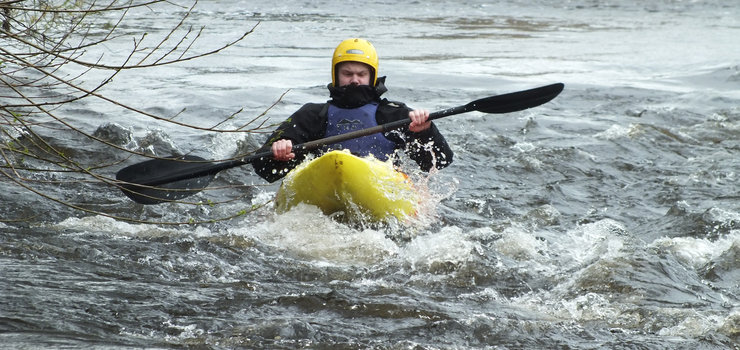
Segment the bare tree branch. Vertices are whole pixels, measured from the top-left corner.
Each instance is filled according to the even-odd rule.
[[[185,129],[213,133],[237,133],[245,135],[260,132],[265,126],[265,115],[283,98],[284,94],[261,114],[249,118],[239,126],[227,126],[243,113],[243,108],[226,115],[218,122],[203,126],[175,120],[182,112],[167,117],[146,111],[146,107],[131,105],[105,93],[104,88],[116,84],[121,72],[128,70],[151,70],[216,54],[242,41],[257,28],[258,23],[226,42],[201,52],[196,52],[198,44],[207,32],[204,26],[194,27],[188,23],[198,1],[185,6],[166,0],[78,0],[74,1],[34,0],[0,0],[0,185],[18,189],[37,196],[51,207],[57,205],[85,213],[108,216],[120,220],[166,224],[188,224],[226,220],[257,209],[266,203],[259,204],[230,214],[203,218],[191,217],[186,220],[148,219],[137,218],[109,203],[121,197],[119,207],[134,205],[119,195],[120,182],[113,178],[114,169],[133,156],[156,158],[162,157],[152,151],[109,139],[80,125],[80,121],[69,114],[69,107],[95,101],[132,112],[139,117]],[[134,9],[154,9],[170,6],[185,12],[167,31],[155,34],[160,37],[151,46],[143,44],[151,37],[150,33],[126,33],[121,28]],[[213,206],[226,203],[239,204],[248,195],[247,186],[239,184],[227,184],[209,189],[220,193],[231,192],[230,196],[214,201],[177,202],[172,205]],[[132,36],[132,44],[125,55],[106,58],[104,45]],[[95,200],[79,201],[68,197],[72,192],[60,189],[73,188],[82,191],[110,193]],[[20,212],[0,214],[0,222],[17,222],[38,217]],[[242,149],[227,159],[238,159],[250,150]]]

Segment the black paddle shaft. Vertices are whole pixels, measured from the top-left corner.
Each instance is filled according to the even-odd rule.
[[[272,157],[272,151],[264,151],[236,160],[214,163],[208,162],[201,158],[191,156],[169,159],[153,159],[129,166],[119,171],[116,177],[121,182],[124,193],[138,203],[152,204],[189,196],[205,188],[215,175],[220,171],[247,164],[262,158]],[[555,98],[564,89],[564,84],[558,83],[532,89],[479,99],[464,105],[431,113],[428,120],[434,120],[453,115],[474,111],[499,114],[519,111],[541,105]],[[302,153],[344,141],[374,134],[386,132],[404,127],[411,123],[411,119],[404,119],[368,128],[304,143],[292,146],[294,152]],[[159,185],[165,189],[151,189]],[[181,193],[171,193],[179,190]]]
[[[453,115],[474,111],[499,114],[519,111],[544,104],[558,95],[564,89],[564,84],[558,83],[528,90],[489,97],[473,101],[467,104],[431,113],[428,120],[434,120]],[[404,119],[368,128],[329,137],[293,146],[294,152],[304,152],[328,145],[377,133],[382,133],[401,128],[411,124],[411,119]],[[247,162],[258,159],[251,156]]]

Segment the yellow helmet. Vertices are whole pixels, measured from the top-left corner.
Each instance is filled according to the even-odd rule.
[[[332,85],[336,87],[336,65],[342,62],[351,61],[365,63],[371,67],[371,82],[373,86],[377,83],[378,62],[379,62],[377,53],[373,45],[367,40],[357,38],[353,38],[342,41],[335,49],[332,60],[332,67],[331,71],[332,75]]]

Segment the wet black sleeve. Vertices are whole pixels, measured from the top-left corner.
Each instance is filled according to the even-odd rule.
[[[430,128],[420,133],[411,132],[408,128],[399,129],[400,132],[390,132],[387,137],[397,143],[419,166],[423,171],[429,171],[433,168],[441,169],[452,163],[453,159],[453,153],[444,137],[439,131],[433,122]],[[377,121],[380,124],[408,118],[408,114],[411,109],[402,103],[394,102],[388,102],[380,105]]]
[[[405,132],[407,137],[406,148],[406,152],[411,159],[415,160],[421,169],[425,171],[429,171],[434,167],[438,169],[444,168],[451,164],[453,160],[453,153],[444,137],[439,131],[433,122],[431,126],[427,131],[419,133],[410,132],[407,128]]]
[[[325,134],[327,119],[320,114],[324,104],[315,104],[311,103],[303,106],[280,125],[257,152],[263,152],[270,151],[272,143],[281,139],[287,139],[292,141],[295,145],[318,139],[323,138]],[[279,161],[272,158],[261,158],[251,163],[257,175],[270,182],[275,182],[283,177],[305,159],[306,154],[296,154],[296,158],[290,161]]]

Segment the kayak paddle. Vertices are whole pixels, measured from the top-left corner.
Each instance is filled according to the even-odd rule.
[[[137,203],[146,204],[154,204],[181,199],[204,190],[220,171],[251,163],[261,158],[272,157],[271,151],[266,151],[235,160],[220,162],[209,162],[202,158],[190,155],[172,158],[152,159],[123,168],[116,175],[124,194]],[[429,121],[453,115],[474,111],[499,114],[514,112],[523,110],[541,105],[555,98],[564,89],[564,84],[558,83],[532,89],[488,97],[476,100],[464,105],[430,113]],[[347,133],[324,138],[292,146],[295,153],[305,152],[336,143],[377,133],[382,133],[401,128],[411,123],[409,118]]]

